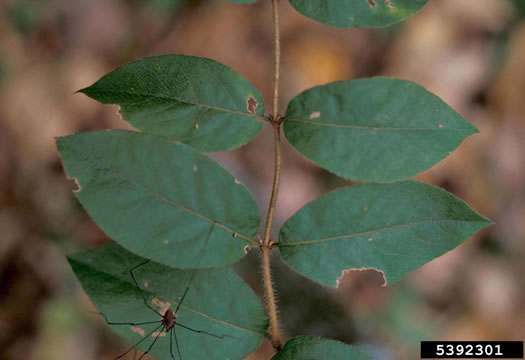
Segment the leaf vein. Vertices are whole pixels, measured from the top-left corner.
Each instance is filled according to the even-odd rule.
[[[124,91],[121,90],[117,91],[108,90],[104,89],[105,90],[97,90],[97,93],[102,94],[107,94],[128,95],[149,97],[159,99],[177,101],[177,102],[195,106],[207,109],[239,115],[250,117],[254,118],[261,121],[266,121],[266,118],[264,116],[256,115],[246,112],[228,109],[215,106],[202,104],[186,100],[172,96],[153,94],[140,93],[136,92]]]
[[[127,177],[120,173],[115,173],[143,191],[155,197],[168,204],[176,207],[192,215],[202,219],[223,229],[250,243],[254,244],[255,240],[246,235],[233,230],[231,228],[197,212],[179,203],[165,197],[151,190],[132,179]]]
[[[301,119],[285,117],[283,121],[287,121],[298,122],[308,124],[314,126],[321,126],[339,128],[366,129],[364,130],[399,131],[465,131],[470,130],[465,128],[424,128],[396,127],[388,126],[390,127],[376,126],[357,125],[347,124],[342,124],[327,122],[320,122]]]
[[[380,228],[358,233],[350,234],[346,234],[330,237],[314,239],[294,242],[283,242],[276,244],[280,247],[293,246],[306,245],[328,241],[338,240],[368,235],[387,230],[391,230],[395,229],[402,228],[430,223],[452,222],[461,223],[469,222],[480,223],[479,221],[453,220],[451,219],[447,219],[443,220],[429,220],[417,222],[408,223],[386,227]]]

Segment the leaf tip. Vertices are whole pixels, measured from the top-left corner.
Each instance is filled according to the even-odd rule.
[[[480,226],[478,229],[479,230],[483,229],[484,228],[495,224],[496,223],[489,218],[472,209],[470,209],[474,214],[475,215],[475,219],[471,220],[473,221],[481,225]]]
[[[72,254],[68,254],[67,256],[66,254],[66,259],[70,266],[72,266],[75,261],[75,259],[73,255]]]
[[[480,132],[479,129],[470,123],[468,123],[470,126],[469,131],[470,129],[470,135],[476,134]]]
[[[484,224],[483,228],[484,227],[486,227],[491,226],[495,224],[495,222],[488,218],[480,214],[478,214],[480,218],[482,224]]]
[[[87,87],[82,88],[74,92],[74,94],[76,94],[80,93],[85,95],[93,99],[98,100],[96,97],[96,91],[97,90],[93,89],[97,84],[97,83],[94,84]]]
[[[86,88],[82,88],[74,92],[73,94],[76,94],[81,93],[86,95],[89,96],[88,94],[89,90],[90,87],[84,87]]]
[[[76,274],[78,268],[83,264],[92,262],[92,258],[88,256],[84,257],[82,256],[84,256],[86,252],[79,252],[75,253],[69,254],[66,257],[68,262],[70,266]]]

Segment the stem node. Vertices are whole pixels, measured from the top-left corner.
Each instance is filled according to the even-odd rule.
[[[271,249],[274,243],[270,238],[273,220],[277,199],[280,180],[281,164],[280,139],[280,128],[282,116],[278,113],[279,101],[279,80],[280,58],[279,10],[278,9],[279,0],[272,0],[274,30],[275,50],[274,84],[273,101],[273,113],[268,117],[273,128],[275,148],[275,163],[274,178],[264,234],[264,238],[259,238],[261,254],[261,263],[263,274],[264,289],[266,308],[269,316],[270,330],[272,346],[277,350],[281,349],[282,345],[277,314],[277,308],[271,275],[270,258]]]

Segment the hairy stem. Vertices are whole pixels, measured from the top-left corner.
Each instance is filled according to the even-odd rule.
[[[279,100],[279,82],[280,60],[280,44],[279,21],[279,0],[272,0],[274,32],[274,38],[275,42],[274,49],[275,59],[274,74],[273,113],[270,117],[273,129],[275,148],[275,164],[273,184],[264,234],[260,244],[263,275],[264,290],[266,306],[269,318],[271,339],[272,344],[275,349],[279,349],[282,347],[277,314],[277,308],[272,281],[270,262],[270,256],[272,244],[271,235],[273,220],[277,199],[280,180],[281,162],[280,139],[280,115],[278,114]]]
[[[270,326],[271,343],[274,348],[278,350],[282,347],[280,335],[279,330],[279,326],[277,314],[277,309],[271,275],[270,258],[271,247],[261,246],[261,254],[264,286],[266,306],[268,314]]]

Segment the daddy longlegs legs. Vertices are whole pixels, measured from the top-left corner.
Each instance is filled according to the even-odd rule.
[[[228,335],[218,335],[202,330],[195,329],[176,321],[178,312],[189,290],[197,269],[193,271],[186,287],[174,311],[167,307],[163,314],[154,308],[148,303],[144,294],[139,286],[134,273],[136,269],[150,262],[150,259],[137,265],[130,269],[129,272],[134,283],[140,294],[145,306],[159,316],[161,320],[134,323],[130,322],[123,323],[119,322],[111,322],[107,319],[106,315],[102,314],[109,325],[121,325],[136,326],[152,324],[160,324],[155,328],[114,360],[121,359],[140,344],[150,337],[154,338],[146,351],[136,360],[140,360],[149,353],[155,344],[159,337],[169,334],[170,348],[170,355],[173,360],[176,360],[173,351],[173,342],[175,343],[179,360],[182,360],[182,358],[176,333],[175,326],[179,326],[189,331],[221,339]],[[213,222],[204,245],[199,256],[196,267],[198,267],[209,239],[213,230],[215,224]]]

